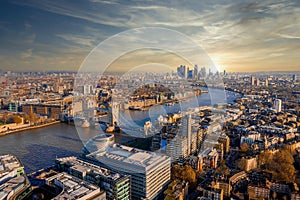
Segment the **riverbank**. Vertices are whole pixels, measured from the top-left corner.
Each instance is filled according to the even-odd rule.
[[[0,132],[0,137],[3,136],[4,136],[15,133],[29,130],[41,128],[49,126],[60,123],[60,121],[53,121],[55,122],[50,122],[45,124],[30,126],[29,127],[21,128],[13,130],[8,131],[1,133]]]

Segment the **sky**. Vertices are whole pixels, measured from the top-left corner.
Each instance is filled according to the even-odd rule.
[[[245,72],[260,71],[299,71],[300,67],[300,0],[290,1],[284,0],[275,1],[271,0],[259,1],[233,0],[218,0],[214,1],[194,0],[171,0],[157,1],[151,0],[147,1],[141,0],[68,0],[2,0],[0,8],[0,69],[5,70],[32,71],[77,71],[87,59],[94,47],[102,48],[101,43],[129,31],[145,27],[155,27],[167,29],[183,35],[180,39],[189,38],[199,45],[216,66],[221,70]],[[113,68],[119,70],[128,67],[144,66],[150,62],[161,63],[175,68],[185,62],[183,58],[175,52],[168,49],[153,50],[149,49],[142,49],[132,52],[125,52],[111,63],[119,66]],[[111,55],[117,50],[130,45],[134,46],[141,41],[154,40],[149,33],[146,38],[132,37],[122,37],[123,41],[111,44],[105,53]],[[166,39],[169,46],[184,47],[184,41],[178,40],[176,34],[156,34],[159,38],[156,42],[157,44]],[[191,65],[200,63],[190,63]],[[157,59],[148,59],[154,57]]]

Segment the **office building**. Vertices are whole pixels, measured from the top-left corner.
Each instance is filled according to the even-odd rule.
[[[201,76],[202,78],[206,78],[206,68],[204,67],[202,67],[200,71]]]
[[[251,85],[254,86],[255,84],[255,77],[253,76],[251,76]]]
[[[8,155],[4,155],[0,156],[0,184],[1,184],[12,178],[23,175],[25,174],[23,165],[21,163],[17,157],[7,154]]]
[[[131,176],[131,193],[132,199],[156,199],[160,196],[162,192],[167,186],[170,180],[171,158],[167,156],[159,155],[153,152],[145,151],[125,146],[123,145],[115,144],[104,152],[94,153],[87,156],[87,159],[98,163],[102,166],[109,169],[122,173],[127,174]]]
[[[282,100],[278,99],[275,99],[274,103],[274,107],[277,112],[281,112],[282,104]]]
[[[223,150],[224,154],[227,154],[229,152],[230,146],[230,139],[227,135],[223,134],[221,134],[220,136],[219,134],[218,141],[220,144],[223,144]]]
[[[181,133],[183,137],[186,137],[187,141],[187,154],[189,155],[191,153],[192,137],[192,123],[191,114],[189,114],[183,117],[182,118],[182,129]]]
[[[17,157],[7,154],[8,155],[4,155],[0,156],[0,199],[21,199],[28,194],[31,190],[31,186],[29,181],[26,175],[25,174],[23,165],[21,163]]]
[[[106,191],[106,199],[111,200],[118,199],[127,200],[131,199],[130,194],[130,176],[117,173],[107,169],[74,157],[68,157],[56,159],[56,163],[59,169],[69,173],[71,175],[84,180],[98,186],[102,189]]]
[[[165,151],[161,151],[163,152],[170,157],[171,157],[171,160],[174,161],[180,158],[184,158],[188,156],[188,141],[186,136],[176,135],[175,137],[164,139],[162,140],[166,142]]]
[[[165,148],[166,144],[165,142],[167,141],[165,139],[163,142],[161,134],[155,134],[154,136],[153,134],[151,145],[151,151],[156,151],[162,148],[162,147]]]
[[[193,70],[188,70],[188,74],[187,78],[190,79],[192,79],[194,77],[193,72]]]
[[[183,78],[188,78],[189,72],[189,67],[188,67],[184,65],[180,65],[177,69],[177,72],[178,76],[182,77]]]
[[[106,198],[106,194],[103,190],[102,192],[99,187],[87,182],[63,172],[52,176],[47,178],[45,181],[46,184],[50,186],[55,187],[61,190],[61,193],[53,199],[56,200],[66,199],[71,200],[79,200],[94,199],[105,200]]]
[[[194,68],[193,76],[195,76],[192,78],[197,79],[198,79],[199,69],[198,70],[198,65],[195,65]]]
[[[297,79],[297,76],[298,75],[294,74],[292,76],[292,80],[294,83]]]
[[[83,93],[84,95],[88,95],[92,94],[93,88],[93,86],[91,85],[84,85],[83,88]]]
[[[256,84],[258,86],[260,86],[260,81],[257,77]]]

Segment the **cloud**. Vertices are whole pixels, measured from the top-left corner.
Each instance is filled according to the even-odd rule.
[[[31,30],[32,26],[30,23],[26,22],[24,25],[26,30]]]
[[[283,38],[292,39],[300,39],[300,36],[296,36],[284,34],[279,34],[277,35]]]
[[[120,3],[118,1],[108,0],[88,0],[93,3],[108,4],[115,5]]]
[[[73,35],[69,34],[58,34],[55,36],[57,36],[64,39],[64,40],[72,42],[74,44],[78,44],[85,47],[94,47],[95,45],[95,38],[92,38],[88,36]]]
[[[33,49],[27,49],[26,51],[20,54],[20,56],[22,59],[26,59],[31,57],[32,55],[32,53]]]
[[[70,2],[63,0],[33,0],[25,1],[15,0],[14,4],[38,9],[44,12],[67,18],[70,25],[77,23],[81,24],[77,30],[61,30],[53,31],[52,39],[62,42],[57,47],[47,44],[40,54],[51,56],[55,56],[55,52],[64,53],[69,56],[81,54],[80,58],[84,57],[86,53],[100,42],[112,35],[130,28],[154,26],[169,28],[188,35],[197,42],[222,65],[232,64],[235,68],[246,69],[244,64],[263,65],[267,68],[282,63],[285,59],[287,63],[300,63],[300,59],[295,56],[299,53],[299,44],[291,42],[300,38],[300,4],[298,0],[290,1],[286,0],[276,1],[269,0],[265,1],[254,1],[250,0],[240,1],[228,1],[220,0],[212,2],[193,0],[187,2],[170,0],[162,1],[109,1],[95,0]],[[20,33],[23,43],[27,43],[27,50],[34,44],[34,48],[43,46],[47,41],[40,44],[36,43],[37,33],[32,32],[33,26],[36,31],[36,25],[29,21],[25,21],[25,33]],[[134,42],[144,42],[129,36],[126,40]],[[175,42],[169,45],[181,45],[181,41]],[[274,61],[274,57],[283,60],[280,62]]]
[[[61,15],[72,17],[79,19],[86,20],[90,22],[107,25],[114,26],[122,27],[126,26],[126,21],[129,20],[124,17],[126,16],[119,15],[118,12],[114,13],[109,13],[111,6],[115,4],[106,3],[95,6],[82,1],[80,5],[75,3],[73,5],[66,1],[54,1],[40,0],[36,1],[34,0],[30,0],[25,2],[23,1],[15,1],[15,3],[19,5],[28,6],[36,8]],[[102,12],[106,12],[103,15]]]

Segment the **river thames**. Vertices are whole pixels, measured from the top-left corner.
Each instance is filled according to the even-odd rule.
[[[54,164],[55,157],[77,156],[81,153],[83,146],[83,142],[99,134],[99,130],[95,128],[76,128],[71,125],[62,123],[42,128],[20,132],[0,137],[0,154],[12,154],[20,158],[25,167],[25,171],[28,173]],[[140,124],[147,120],[151,119],[161,113],[161,108],[157,107],[148,111],[126,111],[125,115],[130,115],[132,119],[134,119],[135,123]],[[198,97],[199,106],[211,105],[210,94],[205,93]],[[116,142],[122,143],[132,139],[129,137],[115,135]],[[178,111],[179,106],[175,104],[173,108],[172,106],[167,107],[163,106],[166,111]],[[231,92],[227,97],[227,102],[232,102],[237,97]],[[185,109],[183,107],[181,104],[181,109]]]

